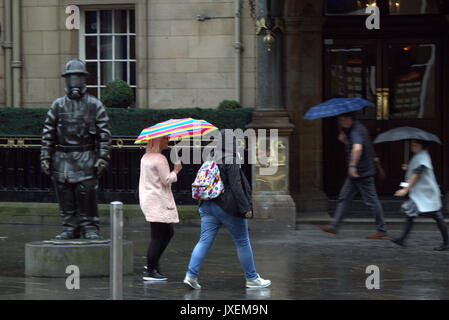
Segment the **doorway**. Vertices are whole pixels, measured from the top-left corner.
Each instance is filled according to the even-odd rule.
[[[325,40],[324,53],[324,84],[325,100],[336,96],[351,97],[359,97],[372,101],[375,107],[368,107],[358,113],[358,118],[368,129],[373,140],[379,134],[393,128],[403,126],[416,127],[435,134],[445,143],[444,138],[443,96],[441,84],[442,72],[442,44],[439,38],[411,39],[359,39]],[[323,119],[324,189],[328,196],[337,196],[346,176],[346,169],[344,147],[337,139],[338,131],[336,120],[333,118]],[[379,195],[392,196],[404,179],[405,172],[401,170],[401,164],[408,159],[409,155],[406,150],[404,141],[375,145],[375,149],[387,174],[387,179],[377,186]],[[444,161],[443,146],[432,144],[429,150],[431,155],[437,180],[445,193],[446,189],[443,178],[446,170],[443,165]]]

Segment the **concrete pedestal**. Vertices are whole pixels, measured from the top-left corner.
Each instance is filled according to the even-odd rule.
[[[69,241],[65,242],[61,241],[44,241],[27,243],[25,246],[25,275],[39,277],[68,277],[69,275],[65,273],[67,266],[72,265],[78,266],[80,271],[80,277],[94,277],[109,276],[110,252],[110,248],[109,241],[95,242],[81,240],[79,241]],[[123,241],[123,274],[129,274],[133,272],[133,243],[130,241]]]

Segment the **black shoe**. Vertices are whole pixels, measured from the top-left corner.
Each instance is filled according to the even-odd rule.
[[[160,274],[163,275],[159,266],[157,266],[153,269],[156,271]],[[144,271],[148,271],[148,266],[144,266]]]
[[[433,249],[436,251],[442,251],[449,250],[449,244],[443,244],[440,246]]]
[[[73,231],[65,230],[54,238],[57,240],[63,240],[78,239],[79,237],[79,235],[75,234]]]
[[[400,238],[396,238],[398,239],[390,239],[392,242],[400,246],[405,246],[404,240]]]
[[[144,272],[143,276],[143,280],[148,281],[167,281],[168,279],[168,278],[162,275],[157,271],[154,268],[152,271],[148,272],[149,271]]]
[[[161,276],[166,277],[161,271],[159,266],[157,267],[155,267],[154,270],[161,275]],[[148,272],[148,266],[144,266],[144,272]]]

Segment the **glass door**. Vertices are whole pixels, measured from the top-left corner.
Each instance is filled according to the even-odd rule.
[[[333,40],[327,39],[325,42],[325,100],[337,97],[360,97],[370,101],[376,104],[377,98],[377,90],[381,85],[381,74],[378,70],[382,64],[378,41],[374,40],[355,41],[349,40]],[[323,130],[324,142],[323,140],[324,180],[325,192],[331,196],[337,195],[346,177],[346,170],[344,145],[337,140],[338,132],[338,126],[335,118],[327,118],[323,120]],[[373,107],[368,107],[359,113],[358,117],[369,129],[371,133],[377,124],[377,108]]]
[[[399,126],[408,126],[420,128],[438,135],[442,139],[441,95],[440,82],[439,54],[440,46],[439,41],[419,41],[415,40],[406,41],[384,40],[325,40],[325,99],[336,97],[360,97],[373,102],[376,106],[365,108],[358,116],[361,122],[367,126],[373,140],[380,133]],[[337,195],[346,176],[344,146],[337,140],[338,130],[336,120],[331,118],[323,121],[324,133],[324,180],[325,190],[328,195]],[[374,145],[377,153],[387,174],[387,180],[377,186],[378,194],[391,196],[405,177],[400,165],[408,159],[403,142]],[[435,169],[441,167],[443,154],[440,146],[432,145],[430,150]],[[436,169],[437,180],[442,183],[443,171]]]
[[[416,40],[385,41],[383,45],[384,63],[382,70],[383,88],[377,92],[383,95],[383,99],[378,99],[377,108],[382,110],[381,125],[377,126],[383,131],[402,126],[416,127],[435,134],[442,140],[443,123],[441,106],[440,71],[440,45],[438,41],[420,41]],[[404,179],[404,173],[400,168],[401,164],[411,156],[408,152],[404,142],[395,142],[378,146],[383,157],[382,161],[389,177],[381,188],[383,192],[389,194],[398,188],[398,183]],[[441,186],[443,174],[441,168],[443,157],[443,151],[440,145],[431,145],[430,151],[437,179]]]

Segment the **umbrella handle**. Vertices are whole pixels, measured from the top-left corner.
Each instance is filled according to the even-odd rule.
[[[410,145],[410,141],[408,140],[405,141],[404,150],[404,162],[406,165],[409,161]]]
[[[179,162],[179,147],[175,145],[174,147],[173,145],[173,147],[175,151],[175,159],[172,160],[174,160],[173,162],[174,164],[178,162]]]

